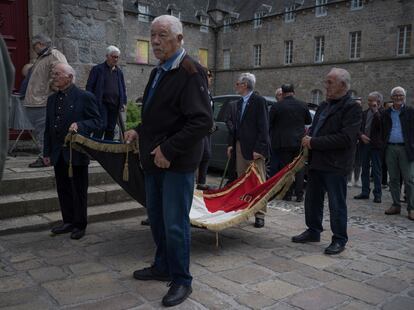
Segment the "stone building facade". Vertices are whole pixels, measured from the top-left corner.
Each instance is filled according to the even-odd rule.
[[[234,93],[234,82],[240,72],[249,71],[257,75],[257,90],[264,95],[273,95],[276,88],[283,83],[288,82],[295,84],[298,97],[306,101],[319,101],[324,97],[323,78],[332,66],[338,66],[348,69],[352,76],[352,91],[365,99],[368,92],[375,90],[382,92],[388,100],[392,86],[400,85],[407,89],[409,99],[414,98],[414,44],[412,36],[412,29],[414,22],[414,0],[245,0],[241,1],[233,0],[156,0],[27,0],[29,5],[29,37],[41,31],[49,34],[59,49],[63,51],[78,73],[78,85],[84,86],[91,66],[104,60],[106,46],[112,44],[121,48],[121,65],[125,73],[129,100],[141,96],[151,70],[157,62],[151,51],[149,41],[149,30],[151,18],[163,14],[172,14],[180,17],[184,25],[184,45],[190,55],[204,63],[215,72],[215,83],[213,93],[218,94]]]

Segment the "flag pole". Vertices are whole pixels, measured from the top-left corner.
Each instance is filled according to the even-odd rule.
[[[223,188],[222,187],[224,180],[225,176],[226,176],[230,160],[230,158],[228,158],[226,163],[223,175],[220,182],[219,188]]]

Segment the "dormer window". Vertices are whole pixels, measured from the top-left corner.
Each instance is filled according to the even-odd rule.
[[[293,22],[295,18],[295,5],[288,7],[285,8],[284,19],[285,22]]]
[[[149,6],[145,4],[138,4],[138,21],[143,22],[149,23]]]
[[[208,33],[209,31],[209,17],[204,15],[200,15],[199,19],[200,19],[201,26],[200,27],[200,31],[203,32]]]
[[[181,13],[175,4],[169,4],[167,7],[167,11],[169,15],[173,16],[179,19],[181,19]]]
[[[231,19],[229,18],[227,18],[223,20],[223,32],[226,33],[230,32],[231,30]]]
[[[262,25],[262,17],[265,16],[265,12],[263,11],[259,12],[256,12],[254,15],[254,28],[260,28]]]

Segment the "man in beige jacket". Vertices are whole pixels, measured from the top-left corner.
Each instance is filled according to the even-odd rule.
[[[43,138],[45,126],[46,109],[47,97],[54,91],[51,87],[52,71],[53,66],[58,63],[67,63],[66,57],[59,51],[52,46],[52,42],[50,38],[43,34],[37,34],[32,39],[32,47],[38,56],[33,65],[25,95],[24,105],[26,109],[26,113],[34,128],[33,132],[34,136],[38,143],[41,152],[38,159],[29,165],[30,168],[44,167],[45,165],[43,161]]]

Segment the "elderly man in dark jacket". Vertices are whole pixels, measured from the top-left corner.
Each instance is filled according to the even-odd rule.
[[[201,159],[203,138],[208,134],[213,125],[212,110],[208,93],[207,78],[204,68],[190,57],[182,47],[183,33],[181,22],[175,16],[163,15],[154,19],[151,26],[151,44],[155,57],[161,61],[152,71],[144,93],[141,124],[135,129],[125,133],[125,141],[133,141],[139,137],[140,155],[145,174],[146,204],[153,238],[156,245],[154,264],[150,267],[135,271],[133,275],[138,280],[148,280],[171,281],[170,288],[162,300],[163,306],[174,306],[184,301],[192,292],[192,277],[189,270],[190,260],[190,225],[189,214],[193,199],[194,181],[194,173]]]
[[[292,238],[293,243],[320,242],[320,234],[323,230],[322,223],[323,217],[324,195],[328,194],[330,214],[330,223],[333,234],[331,244],[324,250],[327,255],[337,254],[343,251],[348,240],[347,231],[347,207],[346,203],[347,183],[347,173],[352,169],[355,153],[355,147],[361,123],[362,111],[360,106],[352,99],[349,91],[351,78],[349,72],[340,68],[333,68],[325,78],[326,101],[321,104],[316,113],[309,135],[302,138],[302,144],[310,150],[309,165],[309,179],[305,199],[305,213],[307,230],[301,234]]]
[[[126,90],[123,73],[117,64],[120,56],[120,50],[115,46],[108,46],[106,50],[106,61],[93,67],[89,75],[86,87],[86,90],[92,92],[96,97],[103,122],[103,133],[99,133],[98,135],[103,135],[105,140],[113,140],[114,136],[114,131],[119,115],[119,111],[124,111],[127,103]]]
[[[75,73],[72,67],[64,63],[58,63],[52,71],[53,84],[59,91],[48,97],[46,112],[46,123],[44,135],[44,160],[46,165],[53,164],[55,173],[56,185],[63,221],[63,225],[52,228],[52,233],[59,234],[71,232],[71,239],[79,239],[84,236],[87,223],[87,205],[88,171],[89,158],[84,154],[72,150],[72,155],[67,147],[63,146],[65,137],[68,131],[77,132],[88,134],[100,128],[101,122],[97,104],[94,95],[89,92],[81,90],[74,85]],[[73,178],[68,175],[69,164],[73,171]]]
[[[362,164],[362,172],[361,176],[362,184],[362,192],[353,198],[356,199],[369,199],[370,189],[370,169],[372,166],[372,171],[374,182],[374,188],[373,193],[374,197],[373,202],[377,203],[381,203],[382,190],[381,187],[381,178],[382,169],[381,165],[382,161],[383,143],[382,128],[380,108],[383,102],[383,97],[381,93],[375,91],[370,93],[368,96],[368,104],[369,108],[362,113],[362,120],[359,138],[360,141],[359,148]]]
[[[382,116],[382,120],[384,136],[384,140],[386,144],[386,161],[390,179],[389,185],[393,203],[391,207],[384,212],[388,215],[400,214],[401,210],[400,197],[400,175],[402,175],[406,189],[408,218],[414,221],[414,109],[406,105],[405,101],[406,95],[405,89],[401,87],[396,87],[392,89],[391,94],[393,105],[385,111]]]

